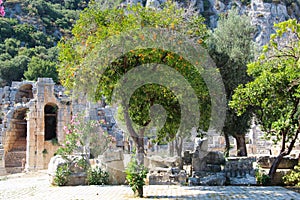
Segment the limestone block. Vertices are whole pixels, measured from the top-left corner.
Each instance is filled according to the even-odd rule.
[[[80,172],[76,173],[72,173],[69,177],[68,184],[67,182],[66,186],[71,186],[86,185],[87,173],[85,172]]]
[[[188,181],[188,185],[191,186],[196,186],[200,185],[200,178],[196,177],[189,177]]]
[[[174,167],[179,166],[180,160],[181,162],[181,158],[177,156],[173,156],[175,157],[168,157],[163,159],[166,166],[169,167]]]
[[[57,155],[51,158],[49,163],[48,165],[48,169],[47,173],[51,176],[54,176],[56,171],[57,167],[65,163],[66,163],[66,159],[65,161],[60,155]]]
[[[298,158],[284,157],[281,161],[278,167],[278,169],[293,169],[296,164],[297,166],[298,162]],[[271,168],[272,164],[274,161],[276,157],[265,156],[261,156],[257,158],[257,163],[260,167],[265,168]]]
[[[162,157],[158,156],[150,156],[152,157],[147,156],[146,158],[145,156],[145,163],[144,163],[147,168],[152,169],[157,167],[161,167],[163,168],[167,167],[164,163]]]
[[[225,164],[225,158],[223,153],[221,152],[209,152],[207,155],[207,164],[220,165]]]
[[[221,166],[219,165],[211,164],[207,164],[206,167],[205,171],[206,169],[206,171],[215,172],[220,172],[221,170]]]
[[[124,184],[126,180],[126,175],[124,167],[123,166],[123,170],[121,166],[122,166],[121,162],[115,163],[117,162],[115,162],[111,163],[105,164],[104,170],[108,172],[109,176],[109,184],[117,185]],[[101,168],[103,168],[102,166]]]
[[[206,157],[202,157],[202,159],[199,154],[199,152],[197,149],[193,155],[192,162],[192,166],[194,171],[201,171],[205,170],[206,166],[206,159],[203,159]]]
[[[123,161],[124,159],[123,152],[120,150],[112,150],[108,149],[108,150],[104,152],[103,157],[104,155],[103,162],[108,163],[106,162],[119,161]]]
[[[224,186],[226,181],[226,177],[224,173],[216,173],[216,174],[209,176],[201,178],[200,176],[200,185],[215,186]]]
[[[230,184],[231,185],[256,185],[257,183],[256,184],[256,180],[255,176],[254,176],[247,174],[246,173],[245,177],[241,177],[239,178],[235,177],[231,177],[229,178]]]
[[[167,185],[176,184],[175,181],[178,182],[178,174],[172,174],[172,172],[171,168],[167,168],[158,167],[150,169],[149,174],[148,172],[147,178],[149,185]],[[183,179],[183,178],[184,177],[180,178]]]
[[[66,185],[70,186],[81,185],[85,185],[86,183],[86,179],[87,175],[84,169],[77,166],[74,161],[75,161],[78,159],[80,159],[80,157],[74,156],[70,156],[69,159],[72,160],[69,164],[71,172],[71,175],[69,176],[69,180],[67,184]],[[49,163],[48,165],[48,169],[47,174],[48,172],[50,184],[54,185],[54,179],[57,168],[61,165],[70,161],[68,161],[64,159],[59,155],[58,155],[51,158]]]

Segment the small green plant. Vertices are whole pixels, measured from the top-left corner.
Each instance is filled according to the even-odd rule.
[[[98,166],[95,168],[90,168],[87,173],[87,181],[88,185],[104,185],[108,184],[108,180],[109,176],[108,172],[104,171],[100,168]]]
[[[126,174],[126,180],[128,181],[129,185],[135,194],[136,195],[140,197],[143,197],[143,187],[145,184],[145,179],[147,175],[148,171],[143,165],[138,165],[136,159],[132,159],[129,163],[127,168],[125,172]]]
[[[258,169],[255,174],[257,184],[260,185],[267,186],[265,185],[270,185],[271,181],[270,176],[260,172],[259,171]]]
[[[52,145],[56,145],[54,146],[59,145],[57,138],[52,138],[51,141]]]
[[[54,181],[55,185],[60,186],[64,186],[68,183],[70,174],[71,174],[71,172],[69,168],[69,166],[66,162],[65,164],[58,166],[58,167],[55,174]]]
[[[300,162],[298,165],[293,168],[295,169],[286,174],[283,178],[284,184],[291,186],[300,186]]]
[[[85,170],[87,170],[89,167],[88,161],[83,157],[81,157],[81,158],[76,160],[77,166]]]
[[[47,148],[46,150],[45,148],[42,152],[43,155],[48,154]]]

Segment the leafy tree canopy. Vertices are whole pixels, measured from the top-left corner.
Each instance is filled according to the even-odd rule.
[[[161,9],[146,8],[139,5],[135,6],[131,6],[125,9],[110,9],[102,10],[98,8],[96,4],[91,4],[89,8],[83,11],[72,32],[74,36],[71,40],[65,40],[59,44],[61,64],[59,68],[60,79],[64,85],[72,89],[75,86],[78,90],[82,85],[76,84],[76,80],[87,82],[92,78],[97,78],[101,75],[99,79],[96,98],[100,99],[104,95],[109,103],[112,100],[113,90],[121,78],[132,69],[143,64],[151,63],[164,64],[171,67],[179,72],[192,86],[199,100],[199,110],[201,110],[201,121],[199,126],[206,131],[210,117],[210,99],[208,90],[201,76],[197,70],[181,56],[171,52],[161,49],[136,49],[129,52],[125,52],[121,57],[111,62],[111,66],[98,66],[106,71],[102,74],[98,74],[94,70],[86,78],[75,76],[82,71],[87,70],[88,66],[83,65],[87,56],[91,53],[94,48],[111,36],[118,35],[131,30],[140,29],[147,27],[161,28],[165,28],[179,32],[183,32],[196,42],[203,43],[207,36],[207,31],[203,18],[196,15],[193,15],[188,18],[182,9],[178,9],[174,4],[168,3]],[[180,117],[180,107],[178,99],[171,89],[159,84],[148,84],[135,90],[130,99],[129,107],[122,105],[125,123],[130,118],[139,126],[137,131],[127,123],[126,124],[129,131],[134,140],[136,139],[139,131],[143,132],[143,128],[151,123],[150,114],[151,107],[158,104],[163,106],[166,112],[166,122],[163,128],[160,130],[161,138],[165,138],[169,134],[169,138],[173,138],[179,125]],[[96,91],[90,91],[93,97]],[[143,79],[137,75],[136,80]],[[138,36],[143,40],[143,35]],[[159,36],[153,35],[154,39]]]
[[[9,60],[0,61],[0,75],[1,79],[7,83],[11,84],[12,81],[17,81],[22,79],[24,71],[27,69],[27,66],[30,60],[30,58],[26,56],[20,55],[21,56],[17,56]]]
[[[25,71],[24,76],[26,79],[27,80],[38,81],[36,80],[40,77],[41,78],[43,77],[52,78],[54,82],[58,82],[58,74],[56,68],[56,63],[36,57],[32,57],[30,62],[29,62],[27,71]]]
[[[215,61],[220,71],[226,90],[227,100],[230,101],[234,91],[239,84],[244,84],[251,80],[247,73],[247,63],[253,59],[253,45],[252,36],[255,30],[250,21],[249,17],[245,15],[239,15],[237,10],[233,9],[226,14],[222,15],[218,22],[218,26],[211,35],[209,39],[209,44],[211,55]],[[237,139],[238,156],[247,156],[244,136],[250,127],[251,117],[251,112],[249,108],[242,116],[237,116],[233,109],[227,108],[225,124],[223,128],[223,132],[227,138],[229,134],[233,136]],[[229,144],[227,144],[226,151],[229,151]],[[243,141],[239,141],[239,139],[243,139]]]
[[[235,109],[239,115],[246,111],[246,109],[250,107],[254,108],[257,118],[265,131],[267,137],[272,138],[275,143],[281,140],[281,150],[279,155],[270,170],[269,174],[272,179],[282,157],[290,153],[298,137],[300,129],[300,112],[299,108],[300,92],[300,67],[299,63],[300,53],[300,24],[295,20],[289,20],[275,25],[276,33],[271,35],[270,43],[265,46],[261,55],[256,61],[248,64],[248,74],[254,78],[254,80],[244,85],[240,85],[233,96],[230,106]]]

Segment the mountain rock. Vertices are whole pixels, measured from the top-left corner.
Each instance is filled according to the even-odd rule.
[[[269,40],[271,34],[275,32],[273,27],[274,23],[278,23],[293,18],[300,19],[300,0],[189,0],[177,0],[178,5],[187,8],[192,9],[198,12],[206,18],[208,26],[213,29],[217,27],[217,22],[220,15],[225,13],[229,10],[233,8],[238,9],[241,14],[245,14],[251,17],[252,24],[257,27],[257,31],[254,37],[254,41],[260,46],[265,45]],[[141,3],[146,6],[158,8],[162,4],[166,2],[166,0],[128,0],[124,2],[125,4],[134,3]]]

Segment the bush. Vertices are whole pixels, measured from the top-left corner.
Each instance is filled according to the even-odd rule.
[[[148,170],[143,166],[138,165],[136,160],[134,159],[132,159],[129,163],[127,168],[125,172],[126,174],[126,180],[128,181],[129,185],[135,194],[139,196],[139,197],[143,197],[143,187],[145,184],[145,179],[147,175],[148,171]]]
[[[292,186],[300,186],[300,162],[298,165],[293,168],[295,169],[291,171],[283,177],[284,184]]]
[[[58,83],[58,73],[56,69],[56,63],[36,57],[32,57],[31,61],[29,62],[27,71],[24,72],[24,78],[25,76],[26,80],[30,80],[37,81],[37,79],[41,77],[45,77],[52,78],[54,82]]]
[[[262,186],[270,185],[271,181],[270,177],[268,177],[270,176],[259,172],[258,170],[255,175],[256,176],[256,180],[258,185],[264,185]]]
[[[104,185],[108,184],[108,182],[109,174],[105,171],[101,170],[98,166],[95,168],[90,168],[87,173],[87,181],[88,185]]]
[[[69,168],[69,166],[66,162],[65,164],[58,166],[58,167],[55,174],[54,181],[55,185],[60,186],[64,186],[68,183],[70,174],[71,174],[71,172]]]

